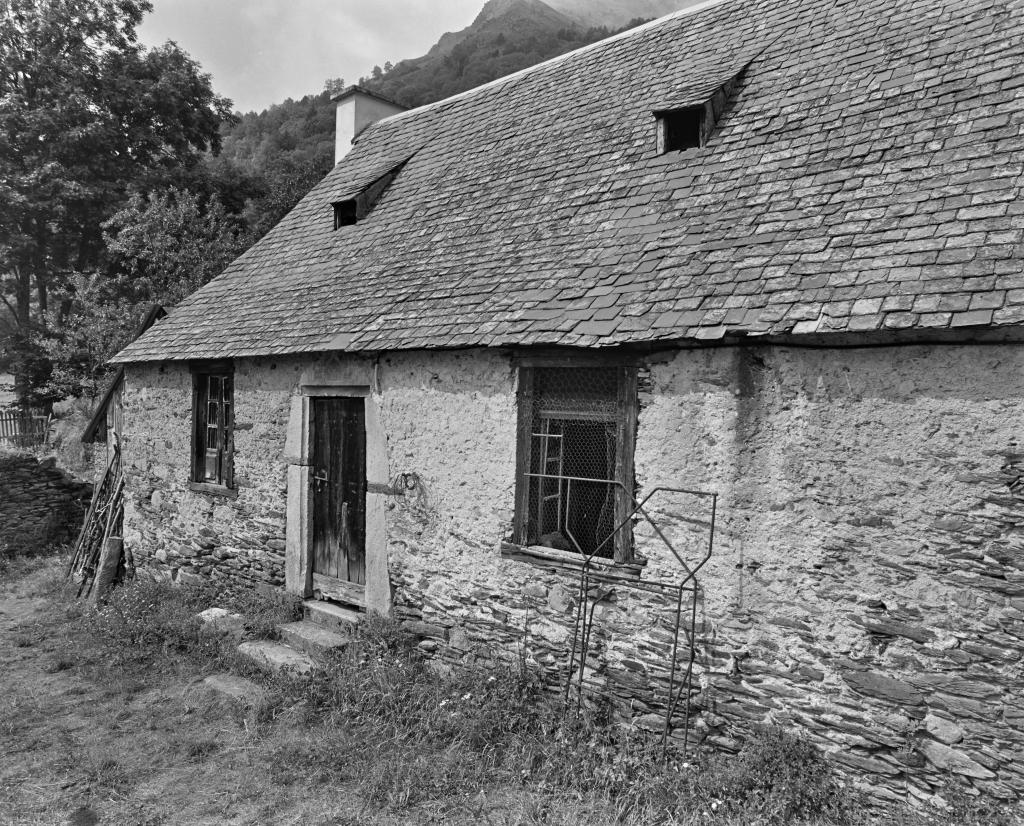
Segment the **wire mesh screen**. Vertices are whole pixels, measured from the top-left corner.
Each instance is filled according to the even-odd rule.
[[[535,368],[533,374],[527,543],[610,558],[614,556],[614,543],[616,487],[614,483],[618,453],[618,370],[614,368]]]

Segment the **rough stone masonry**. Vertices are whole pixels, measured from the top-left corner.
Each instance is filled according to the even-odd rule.
[[[720,494],[716,553],[699,577],[697,660],[691,695],[693,736],[722,748],[734,748],[757,723],[795,726],[825,750],[838,767],[880,800],[933,799],[955,778],[988,795],[1010,800],[1024,797],[1024,552],[1024,350],[1017,344],[836,348],[756,346],[664,351],[647,356],[642,370],[635,464],[640,494],[660,484],[714,490]],[[470,350],[456,352],[241,360],[235,361],[236,498],[215,497],[188,489],[191,387],[187,365],[129,365],[124,399],[128,480],[125,535],[141,568],[180,581],[208,578],[236,586],[284,587],[288,466],[284,446],[293,401],[307,384],[369,387],[366,404],[387,459],[386,476],[413,472],[421,483],[415,495],[386,497],[386,543],[372,552],[385,555],[393,610],[421,640],[421,648],[443,665],[515,657],[519,651],[555,685],[564,682],[579,579],[578,568],[508,551],[514,503],[517,373],[509,352]],[[597,606],[586,685],[634,723],[659,731],[665,707],[675,604],[663,595],[613,587],[615,594]],[[652,519],[694,559],[707,533],[706,513],[691,499],[669,496],[651,500]],[[637,552],[647,559],[640,580],[678,581],[679,568],[651,529],[636,525]]]
[[[56,467],[56,459],[40,460],[29,454],[7,453],[0,455],[0,547],[23,548],[40,548],[53,543],[67,542],[73,539],[80,527],[92,490],[92,485],[73,480]]]

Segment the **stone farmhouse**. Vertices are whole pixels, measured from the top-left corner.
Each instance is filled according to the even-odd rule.
[[[987,795],[1018,800],[1024,792],[1024,7],[1018,0],[713,0],[452,98],[408,112],[354,87],[338,97],[338,165],[265,239],[123,351],[123,461],[128,473],[124,537],[139,565],[161,577],[280,589],[312,599],[399,616],[442,668],[481,658],[522,656],[560,690],[606,704],[617,716],[660,735],[731,748],[762,722],[800,728],[878,799],[933,799],[953,777]]]

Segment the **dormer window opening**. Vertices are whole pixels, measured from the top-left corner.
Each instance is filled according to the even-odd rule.
[[[354,225],[367,218],[384,195],[407,161],[403,161],[368,184],[364,184],[362,188],[350,197],[332,203],[334,231],[346,226]]]
[[[704,146],[705,138],[706,106],[699,104],[655,113],[659,123],[659,154],[697,148]]]
[[[659,154],[704,148],[712,138],[719,123],[731,105],[746,70],[746,63],[735,75],[716,86],[682,100],[678,99],[653,111],[657,124],[657,150]]]
[[[356,198],[338,202],[333,204],[334,212],[334,229],[336,230],[343,226],[347,226],[356,224],[358,219]]]

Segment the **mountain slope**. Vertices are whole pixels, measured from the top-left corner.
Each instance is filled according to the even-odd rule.
[[[585,25],[575,18],[554,9],[550,3],[539,0],[489,0],[472,25],[460,32],[446,34],[425,56],[400,62],[388,71],[359,81],[361,85],[411,107],[434,101],[479,85],[604,38],[623,27]],[[623,6],[677,3],[681,0],[621,0]],[[615,6],[617,0],[598,0]],[[560,0],[571,5],[573,0]]]
[[[468,39],[490,33],[497,33],[511,29],[518,24],[524,24],[527,28],[537,31],[554,31],[579,25],[576,19],[558,12],[548,3],[538,0],[488,0],[472,24],[461,31],[445,33],[429,51],[428,56],[441,56],[450,54],[456,45]]]
[[[695,5],[701,0],[546,0],[547,4],[556,11],[584,26],[596,26],[625,27],[629,21],[639,18],[646,19],[657,18],[689,6]]]

